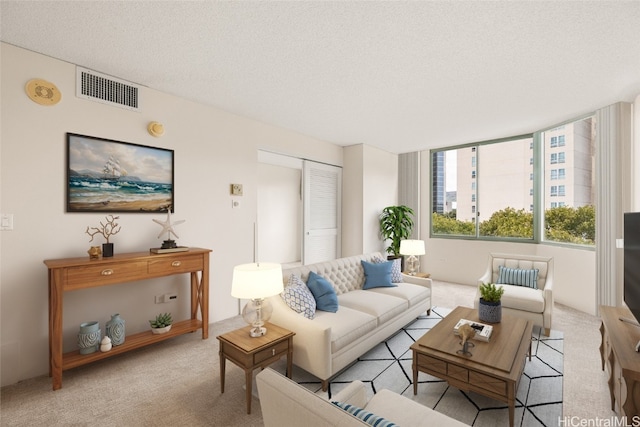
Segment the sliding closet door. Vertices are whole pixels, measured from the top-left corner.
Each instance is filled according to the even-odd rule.
[[[341,257],[341,208],[342,168],[305,160],[303,166],[304,181],[303,238],[303,263],[308,264],[335,259]]]

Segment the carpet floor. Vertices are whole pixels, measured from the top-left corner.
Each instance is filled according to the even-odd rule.
[[[383,343],[379,344],[334,378],[330,383],[328,393],[335,394],[353,380],[360,380],[367,385],[370,396],[382,389],[389,389],[469,425],[476,426],[508,425],[508,408],[506,404],[471,392],[464,392],[450,386],[444,381],[421,372],[418,378],[418,394],[414,396],[412,382],[412,353],[409,347],[452,310],[448,308],[433,307],[430,316],[424,314]],[[541,426],[557,426],[562,416],[563,376],[563,333],[553,330],[548,338],[537,328],[533,328],[532,361],[527,360],[524,372],[518,388],[515,415],[515,425],[528,427]],[[293,379],[313,392],[328,397],[321,390],[319,380],[294,366]],[[287,368],[282,361],[272,367],[283,374]]]

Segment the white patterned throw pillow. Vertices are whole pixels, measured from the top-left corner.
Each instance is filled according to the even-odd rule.
[[[398,258],[393,259],[393,264],[391,270],[391,283],[403,283],[403,280],[401,272],[401,260],[402,259]],[[375,263],[382,263],[388,261],[376,256],[371,260]]]
[[[287,285],[281,294],[282,298],[289,307],[295,311],[303,314],[305,318],[313,319],[315,316],[316,306],[316,302],[313,295],[306,285],[299,276],[291,274]]]

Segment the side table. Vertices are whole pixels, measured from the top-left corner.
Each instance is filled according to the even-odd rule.
[[[224,393],[225,381],[225,366],[227,358],[245,371],[246,385],[246,396],[247,414],[251,414],[251,402],[253,371],[257,368],[263,368],[278,360],[283,356],[287,356],[287,377],[291,378],[292,373],[293,349],[293,337],[296,333],[266,322],[267,333],[263,336],[254,338],[249,335],[251,325],[218,336],[219,344],[221,387],[221,393]]]

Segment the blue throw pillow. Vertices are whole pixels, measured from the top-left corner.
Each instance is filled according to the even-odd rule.
[[[499,275],[497,283],[502,284],[506,284],[529,287],[537,290],[537,278],[539,270],[537,269],[523,269],[507,268],[499,265]]]
[[[336,293],[331,283],[327,280],[314,272],[310,272],[307,282],[307,286],[313,295],[316,301],[316,309],[329,312],[337,312],[338,308],[338,302]]]
[[[371,263],[364,261],[360,261],[364,269],[365,277],[365,282],[363,286],[364,290],[380,287],[396,287],[397,285],[392,282],[392,276],[391,272],[393,265],[393,261],[388,261],[380,263]]]
[[[362,420],[368,424],[372,426],[379,427],[397,427],[397,424],[387,420],[384,418],[366,410],[350,404],[336,401],[332,401],[332,405],[333,404],[339,407],[345,411]]]

